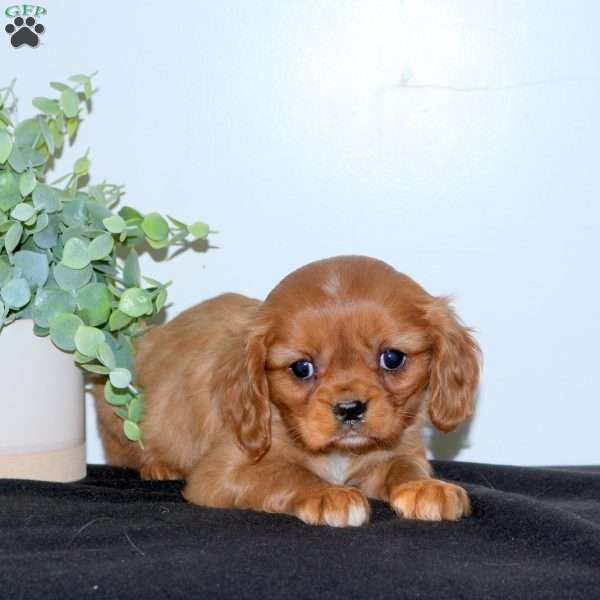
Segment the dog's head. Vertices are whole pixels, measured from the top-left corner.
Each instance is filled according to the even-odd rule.
[[[363,257],[339,257],[312,263],[288,275],[269,295],[259,310],[255,322],[250,325],[245,345],[245,360],[229,372],[228,382],[221,382],[229,390],[226,414],[242,446],[255,461],[268,450],[270,443],[270,402],[278,407],[291,437],[310,451],[347,450],[363,452],[373,448],[391,447],[399,441],[404,430],[416,420],[426,402],[431,421],[441,431],[451,431],[471,413],[479,375],[479,348],[469,332],[459,321],[445,298],[433,298],[412,280],[381,261]]]

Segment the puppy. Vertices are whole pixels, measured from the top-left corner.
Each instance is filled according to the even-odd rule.
[[[102,398],[100,386],[95,390],[100,431],[109,463],[137,469],[145,479],[186,479],[183,495],[189,502],[203,506],[250,509],[295,515],[306,523],[356,527],[369,521],[369,498],[387,501],[402,518],[432,520],[455,520],[470,513],[468,495],[458,486],[432,478],[420,431],[428,415],[434,426],[444,432],[454,429],[471,413],[479,376],[479,348],[469,332],[459,321],[445,299],[430,296],[419,285],[383,262],[366,257],[346,256],[314,262],[286,276],[263,302],[235,294],[226,294],[193,307],[165,325],[148,331],[137,345],[135,363],[138,382],[146,395],[142,426],[145,450],[124,439],[120,420]]]

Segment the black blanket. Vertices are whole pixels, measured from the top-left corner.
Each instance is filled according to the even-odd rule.
[[[156,598],[318,598],[388,598],[554,598],[559,599],[600,598],[600,467],[558,468],[522,468],[463,463],[435,463],[438,477],[463,483],[473,499],[474,516],[455,523],[432,523],[401,520],[384,503],[374,503],[371,525],[344,529],[308,526],[291,517],[243,511],[198,508],[185,503],[180,496],[180,482],[142,482],[133,472],[91,465],[87,479],[72,485],[8,480],[0,481],[0,594],[2,598],[139,598],[145,600]]]

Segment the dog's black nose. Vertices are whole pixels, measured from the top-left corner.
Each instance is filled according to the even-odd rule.
[[[366,411],[366,405],[364,402],[356,400],[350,400],[337,403],[333,408],[333,413],[338,420],[345,424],[353,424],[362,420]]]

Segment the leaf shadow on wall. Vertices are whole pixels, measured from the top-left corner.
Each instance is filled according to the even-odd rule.
[[[185,240],[174,248],[168,247],[157,249],[153,248],[145,241],[140,244],[136,249],[139,255],[148,254],[156,262],[168,261],[185,252],[191,251],[195,253],[205,253],[213,249],[217,249],[220,247],[210,244],[209,239],[198,239],[190,241]],[[164,325],[167,321],[167,311],[170,307],[172,303],[167,303],[158,314],[147,321],[148,325],[155,326]]]

